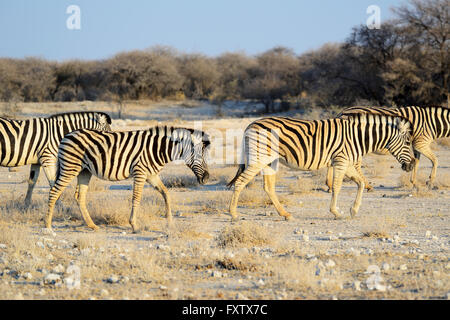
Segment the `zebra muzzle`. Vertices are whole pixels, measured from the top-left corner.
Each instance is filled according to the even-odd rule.
[[[198,178],[199,183],[203,185],[204,184],[208,181],[209,177],[209,173],[207,172],[205,172],[201,178]]]
[[[407,163],[403,163],[402,166],[402,170],[407,171],[405,172],[409,172],[414,169],[415,163],[415,159],[412,159],[411,162]]]

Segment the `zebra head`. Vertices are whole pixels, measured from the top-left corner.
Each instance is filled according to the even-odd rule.
[[[188,129],[190,133],[190,139],[186,139],[182,141],[183,145],[182,159],[183,159],[188,167],[192,170],[200,184],[205,184],[209,178],[208,165],[207,167],[206,159],[209,149],[210,143],[209,136],[204,132],[198,130],[194,130]]]
[[[389,140],[386,147],[389,151],[401,164],[403,170],[409,172],[414,168],[415,164],[415,159],[411,142],[411,127],[410,122],[405,119],[400,118],[396,117],[394,121],[393,130],[394,128],[393,134]]]

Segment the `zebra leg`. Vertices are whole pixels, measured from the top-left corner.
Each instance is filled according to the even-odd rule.
[[[65,172],[64,170],[61,170],[60,174],[55,182],[51,187],[49,195],[48,209],[47,214],[45,220],[45,224],[46,228],[51,229],[52,218],[55,204],[64,190],[69,184],[72,179],[81,171],[81,166],[78,171],[73,170]]]
[[[46,176],[50,187],[51,187],[54,185],[56,177],[57,171],[57,169],[56,162],[46,162],[42,164],[42,167]]]
[[[167,188],[166,188],[158,175],[151,175],[147,178],[147,182],[152,185],[155,189],[161,193],[165,201],[166,209],[166,217],[168,221],[169,224],[172,223],[172,219],[171,206],[170,202],[171,202],[169,193],[168,192]]]
[[[277,196],[276,195],[275,191],[276,175],[274,170],[269,166],[263,169],[264,187],[265,192],[267,193],[270,199],[274,205],[279,215],[285,218],[285,220],[289,220],[292,216],[287,212],[286,212],[282,205],[279,201]]]
[[[332,191],[333,172],[333,167],[331,166],[329,166],[327,170],[327,173],[326,184],[328,187],[328,192],[331,193]]]
[[[80,210],[83,218],[88,227],[94,230],[98,230],[99,228],[92,220],[88,211],[86,207],[86,195],[88,190],[88,186],[92,175],[88,170],[84,169],[77,177],[77,186],[78,196],[77,198]]]
[[[79,185],[77,184],[74,195],[74,197],[78,202],[79,198]]]
[[[347,166],[343,165],[333,165],[333,177],[332,194],[332,198],[330,207],[330,211],[335,217],[335,219],[338,219],[342,217],[342,213],[338,211],[337,202],[337,198],[339,194],[342,184],[343,179],[347,170]]]
[[[416,183],[417,172],[419,167],[420,153],[415,150],[414,151],[415,161],[413,169],[411,175],[410,180],[411,184],[412,182],[413,188],[417,188]]]
[[[245,187],[267,164],[252,164],[247,167],[240,175],[236,180],[234,184],[234,190],[230,204],[229,208],[229,212],[232,217],[232,221],[238,221],[237,206],[239,196],[242,191]]]
[[[357,168],[357,166],[350,166],[345,174],[351,179],[358,185],[358,189],[356,198],[350,211],[351,212],[351,216],[352,218],[358,213],[361,203],[363,193],[365,184],[364,178],[360,173]]]
[[[135,175],[134,178],[133,192],[132,203],[132,209],[129,221],[130,224],[134,233],[138,233],[139,231],[138,226],[136,222],[136,218],[139,208],[142,195],[142,191],[146,180],[146,177],[143,175]]]
[[[370,184],[367,179],[363,174],[361,168],[362,161],[360,159],[355,165],[355,167],[360,177],[363,181],[368,192],[369,192],[373,191],[373,187]],[[350,175],[349,177],[351,178]]]
[[[32,164],[31,166],[29,179],[28,182],[28,187],[25,199],[25,208],[29,207],[31,203],[32,193],[35,186],[37,182],[40,172],[40,165],[38,164]]]
[[[429,179],[426,183],[429,187],[433,187],[434,181],[436,177],[436,174],[438,163],[437,157],[435,155],[428,146],[426,149],[421,149],[420,152],[427,158],[432,162],[432,169],[430,174]]]

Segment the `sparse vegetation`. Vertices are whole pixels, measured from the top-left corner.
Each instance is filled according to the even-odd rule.
[[[74,60],[57,63],[35,58],[16,59],[0,58],[0,101],[94,101],[105,100],[118,102],[119,106],[118,118],[123,116],[124,100],[150,99],[156,101],[163,99],[181,100],[185,98],[210,100],[220,106],[226,100],[248,100],[263,103],[265,113],[294,109],[307,110],[318,106],[385,105],[439,105],[448,103],[449,52],[445,42],[449,39],[447,4],[446,0],[410,0],[409,4],[395,7],[393,19],[383,22],[379,30],[371,30],[365,25],[355,26],[344,43],[327,43],[318,49],[298,55],[288,48],[276,47],[254,56],[249,56],[243,53],[225,53],[216,57],[208,57],[199,53],[187,54],[168,47],[156,46],[145,50],[125,51],[103,61],[88,61]]]

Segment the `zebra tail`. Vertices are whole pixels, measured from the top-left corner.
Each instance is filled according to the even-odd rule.
[[[244,170],[245,168],[245,164],[240,164],[237,172],[235,176],[226,186],[229,190],[234,185],[236,181]]]

